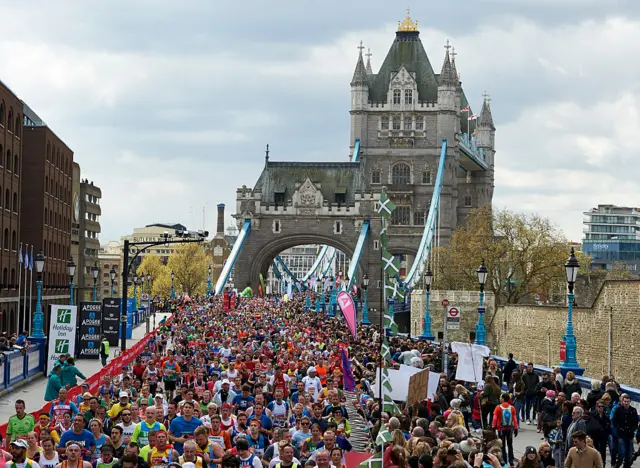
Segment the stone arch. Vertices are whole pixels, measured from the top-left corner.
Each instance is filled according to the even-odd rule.
[[[351,246],[346,243],[347,239],[341,239],[337,237],[319,234],[309,233],[310,234],[300,235],[279,236],[264,244],[253,258],[248,280],[253,284],[258,284],[260,272],[266,276],[269,267],[277,255],[289,248],[302,245],[317,244],[328,245],[337,249],[343,252],[351,258],[353,257],[353,250],[355,246]],[[358,265],[358,270],[361,275],[362,271],[361,265]],[[235,285],[240,288],[245,285]]]

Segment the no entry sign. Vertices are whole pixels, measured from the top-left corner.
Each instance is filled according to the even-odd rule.
[[[447,329],[460,329],[461,311],[459,307],[455,306],[448,306],[447,309],[446,319],[446,323]]]

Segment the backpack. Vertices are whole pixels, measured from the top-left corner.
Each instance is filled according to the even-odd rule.
[[[507,406],[509,407],[502,407],[501,412],[501,429],[509,429],[513,427],[513,415],[511,410],[511,406]]]

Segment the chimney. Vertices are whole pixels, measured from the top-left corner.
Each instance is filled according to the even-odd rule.
[[[224,236],[224,224],[225,204],[218,204],[217,207],[217,228],[216,235],[219,236]]]

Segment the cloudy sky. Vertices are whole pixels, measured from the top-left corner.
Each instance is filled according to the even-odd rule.
[[[235,189],[255,182],[263,166],[265,143],[270,143],[273,160],[348,160],[350,82],[360,39],[371,49],[373,69],[377,70],[393,40],[398,19],[404,16],[405,4],[380,0],[306,2],[246,0],[238,3],[215,0],[108,0],[18,1],[0,0],[0,79],[32,107],[73,150],[84,175],[103,189],[101,242],[118,238],[135,227],[154,222],[179,222],[201,230],[203,206],[206,211],[206,229],[215,231],[215,204],[222,202],[235,211]],[[416,2],[411,11],[420,24],[421,38],[433,65],[440,69],[447,37],[455,45],[463,86],[474,107],[479,110],[484,89],[491,95],[497,138],[495,205],[518,211],[538,212],[551,218],[573,241],[581,238],[582,212],[599,203],[638,205],[640,149],[634,142],[640,133],[639,114],[640,3],[621,0],[458,0],[446,2]]]

